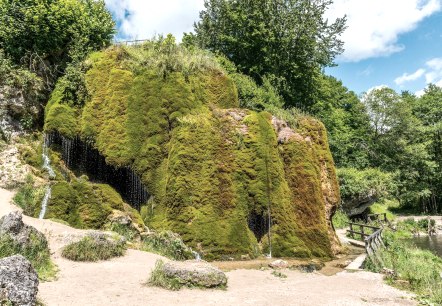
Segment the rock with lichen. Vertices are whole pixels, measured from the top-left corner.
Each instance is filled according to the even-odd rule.
[[[192,287],[193,286],[210,288],[217,287],[223,287],[227,285],[227,278],[224,272],[216,268],[205,262],[197,261],[188,261],[184,262],[166,262],[162,267],[165,276],[169,278],[177,280],[181,284]]]
[[[36,304],[39,282],[37,274],[28,260],[20,255],[15,255],[7,258],[0,259],[0,304],[7,303],[12,303],[12,305],[23,306],[33,306]]]

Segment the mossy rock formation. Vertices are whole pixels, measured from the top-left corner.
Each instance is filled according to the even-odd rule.
[[[87,61],[88,69],[85,75],[85,81],[89,96],[83,104],[63,98],[63,83],[59,84],[47,106],[45,128],[47,132],[56,131],[68,137],[77,136],[93,144],[106,159],[106,163],[119,167],[130,167],[140,175],[151,197],[142,210],[147,225],[158,230],[169,230],[179,233],[185,242],[203,254],[206,259],[215,259],[248,254],[252,257],[268,250],[271,242],[273,256],[331,257],[339,245],[330,220],[340,199],[333,161],[328,146],[326,131],[320,121],[307,117],[299,118],[297,128],[293,129],[267,112],[258,112],[238,108],[238,95],[234,82],[210,56],[193,51],[152,54],[150,45],[129,48],[115,47],[92,55]],[[75,219],[80,211],[71,216]],[[269,221],[271,225],[269,238]]]

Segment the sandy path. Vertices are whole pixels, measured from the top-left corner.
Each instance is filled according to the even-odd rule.
[[[25,217],[25,222],[46,233],[48,237],[54,260],[60,270],[58,280],[40,284],[39,298],[48,306],[63,306],[76,305],[80,306],[129,305],[251,305],[347,305],[351,306],[364,305],[417,305],[408,294],[384,284],[381,275],[368,272],[347,273],[342,272],[332,276],[326,276],[315,273],[309,274],[288,270],[283,272],[288,276],[285,280],[271,275],[271,271],[247,270],[228,271],[229,285],[227,290],[196,290],[184,289],[178,292],[172,292],[158,288],[143,286],[159,256],[134,250],[128,250],[127,254],[123,257],[104,262],[94,263],[78,263],[65,260],[59,256],[59,251],[69,235],[81,235],[84,231],[76,230],[64,225],[45,220],[41,220]],[[10,204],[13,193],[0,189],[0,217],[18,208]]]

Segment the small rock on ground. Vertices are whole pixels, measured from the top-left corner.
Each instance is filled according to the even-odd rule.
[[[269,266],[270,267],[273,269],[283,269],[288,267],[288,262],[284,260],[278,259],[280,260],[276,260],[270,263]]]

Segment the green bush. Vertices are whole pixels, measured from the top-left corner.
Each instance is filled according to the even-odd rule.
[[[162,231],[164,232],[154,233],[150,234],[149,236],[143,237],[142,244],[142,250],[145,251],[154,253],[176,260],[185,260],[192,259],[195,257],[190,248],[186,246],[179,235],[169,231]]]
[[[340,229],[348,227],[348,224],[346,223],[350,222],[350,220],[348,216],[340,209],[338,209],[334,215],[332,219],[333,225],[335,229]]]
[[[362,203],[374,203],[389,197],[393,196],[397,189],[393,174],[383,172],[377,169],[368,168],[370,169],[359,170],[354,168],[341,168],[337,170],[340,187],[340,191],[342,200],[342,206],[345,211],[350,210],[354,207],[358,207]]]
[[[0,258],[8,257],[13,255],[20,254],[29,260],[36,271],[41,280],[50,280],[54,278],[57,271],[56,267],[50,258],[50,252],[46,239],[39,235],[31,234],[30,237],[30,242],[25,247],[19,244],[8,235],[0,235]]]
[[[33,217],[37,217],[40,211],[41,206],[41,202],[44,196],[45,192],[45,187],[34,187],[34,180],[32,175],[28,175],[26,178],[26,181],[24,185],[20,187],[13,199],[14,203],[18,206],[23,209],[23,214]]]
[[[417,225],[419,229],[426,231],[428,230],[429,224],[432,227],[436,226],[435,225],[435,220],[433,219],[420,219],[419,221],[418,219]]]
[[[110,241],[106,239],[105,241],[98,241],[92,237],[87,236],[77,242],[72,243],[66,246],[62,251],[62,256],[70,260],[77,261],[93,262],[110,259],[116,257],[123,256],[125,252],[126,248],[125,243],[116,240],[114,241]]]

